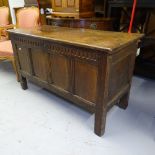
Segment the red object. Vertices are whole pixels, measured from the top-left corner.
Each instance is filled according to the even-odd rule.
[[[128,33],[131,33],[133,22],[135,14],[136,4],[137,4],[137,0],[134,0],[133,5],[131,17],[129,28]]]
[[[40,10],[40,4],[39,0],[37,0],[38,6]]]
[[[39,11],[40,13],[40,2],[41,1],[37,0]],[[39,16],[39,20],[40,24],[42,24],[41,21],[41,16]]]

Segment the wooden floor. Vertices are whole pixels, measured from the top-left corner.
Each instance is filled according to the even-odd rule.
[[[155,154],[155,81],[134,77],[132,85],[129,107],[125,111],[115,106],[108,112],[105,135],[101,138],[97,136],[92,132],[93,128],[94,115],[92,115],[65,101],[36,86],[29,82],[29,90],[24,91],[20,88],[20,84],[16,80],[15,75],[10,64],[6,62],[1,64],[0,65],[0,154],[3,155],[74,155],[99,155],[103,154],[108,155],[151,155]]]

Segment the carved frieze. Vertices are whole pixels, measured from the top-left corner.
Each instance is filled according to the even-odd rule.
[[[37,38],[35,39],[31,37],[32,38],[20,36],[14,36],[14,40],[18,45],[20,44],[22,46],[29,46],[31,48],[42,48],[48,52],[48,53],[53,54],[59,54],[64,55],[70,57],[74,57],[80,59],[85,59],[90,61],[97,62],[98,60],[98,54],[92,50],[80,47],[82,48],[76,48],[76,46],[66,46],[66,45],[64,46],[65,43],[56,43],[53,41],[44,41],[41,39]]]

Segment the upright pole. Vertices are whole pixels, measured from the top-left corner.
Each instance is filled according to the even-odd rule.
[[[133,24],[134,16],[135,16],[135,12],[136,8],[137,0],[134,0],[133,5],[131,17],[130,24],[129,26],[128,33],[131,33],[132,28]]]

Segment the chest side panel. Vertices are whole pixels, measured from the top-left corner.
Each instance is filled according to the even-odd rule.
[[[126,89],[130,87],[131,79],[133,72],[134,64],[136,53],[137,48],[136,43],[134,43],[122,49],[117,53],[112,56],[112,62],[110,71],[109,86],[109,98],[111,98],[115,96],[120,93],[121,93],[121,91]]]

